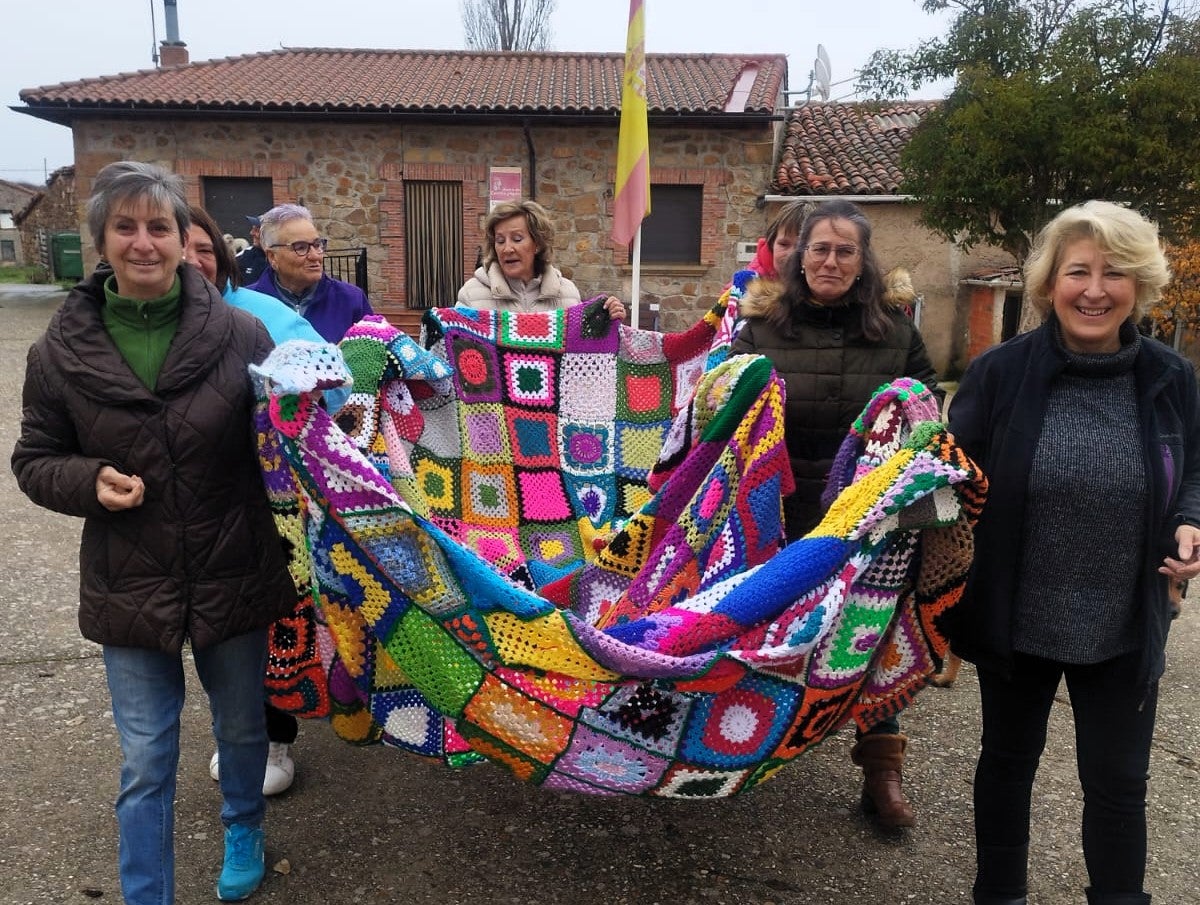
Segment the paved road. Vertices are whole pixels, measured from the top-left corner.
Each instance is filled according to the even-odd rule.
[[[281,905],[364,903],[518,903],[634,905],[846,905],[850,903],[966,903],[973,872],[970,795],[978,728],[977,687],[969,665],[953,690],[926,690],[904,717],[912,742],[906,786],[920,816],[917,829],[893,838],[875,833],[856,811],[859,776],[849,761],[850,732],[844,731],[790,765],[776,780],[742,798],[710,803],[561,796],[518,783],[496,767],[481,766],[459,774],[382,747],[356,748],[337,739],[323,723],[305,723],[296,752],[299,774],[293,790],[271,801],[267,820],[268,862],[277,866],[250,902]],[[74,905],[92,901],[119,903],[113,813],[119,758],[98,649],[80,638],[75,621],[79,522],[36,508],[20,495],[6,467],[0,471],[0,508],[8,556],[0,577],[0,775],[6,802],[0,813],[0,905]],[[1172,635],[1152,762],[1150,890],[1158,903],[1200,903],[1200,600],[1195,600]],[[1066,698],[1056,709],[1036,792],[1030,902],[1040,905],[1082,903],[1085,877],[1078,835],[1080,808]],[[213,887],[221,856],[218,791],[205,770],[211,750],[204,694],[196,693],[187,700],[177,812],[178,896],[181,905],[216,902]],[[7,452],[16,438],[25,352],[63,296],[59,292],[29,292],[0,285],[0,447]]]

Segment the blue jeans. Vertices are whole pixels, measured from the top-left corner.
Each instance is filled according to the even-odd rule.
[[[120,839],[119,871],[126,905],[171,905],[174,901],[174,866],[173,829],[181,715],[186,691],[182,654],[107,645],[103,649],[107,678],[123,759],[116,809]],[[267,630],[263,629],[193,652],[196,669],[208,697],[221,765],[222,823],[260,827],[265,811],[262,790],[268,746],[263,708],[263,682],[267,651]]]
[[[1084,798],[1082,836],[1084,856],[1092,890],[1103,893],[1141,893],[1147,852],[1146,801],[1149,764],[1158,693],[1157,682],[1148,689],[1137,681],[1140,655],[1136,652],[1093,665],[1070,665],[1022,654],[1014,654],[1011,679],[985,668],[978,671],[983,723],[982,745],[974,787],[976,846],[993,851],[1018,851],[1029,842],[1033,782],[1046,741],[1049,716],[1060,680],[1065,677],[1074,719],[1077,766]],[[976,877],[979,890],[1023,888],[1023,865],[1002,859],[1009,876]]]

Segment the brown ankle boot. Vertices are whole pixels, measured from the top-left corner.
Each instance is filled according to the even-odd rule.
[[[915,826],[915,815],[902,790],[902,767],[908,738],[901,734],[879,734],[864,734],[857,742],[851,752],[852,761],[862,767],[865,776],[862,797],[864,812],[880,827],[890,829]]]

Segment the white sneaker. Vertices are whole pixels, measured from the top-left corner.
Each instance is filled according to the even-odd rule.
[[[266,770],[263,787],[263,795],[270,796],[278,794],[289,788],[293,784],[295,769],[294,762],[289,753],[290,745],[283,743],[270,742]]]
[[[295,765],[290,755],[290,744],[270,742],[267,763],[263,786],[263,795],[270,796],[278,794],[289,788],[294,781]],[[209,774],[214,781],[219,781],[219,754],[215,751],[209,762]]]

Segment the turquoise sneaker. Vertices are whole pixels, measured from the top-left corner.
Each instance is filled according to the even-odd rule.
[[[222,901],[241,901],[250,896],[260,885],[265,873],[264,844],[264,832],[260,829],[253,829],[247,826],[236,824],[226,829],[224,838],[225,844],[224,863],[217,885],[217,898]]]

